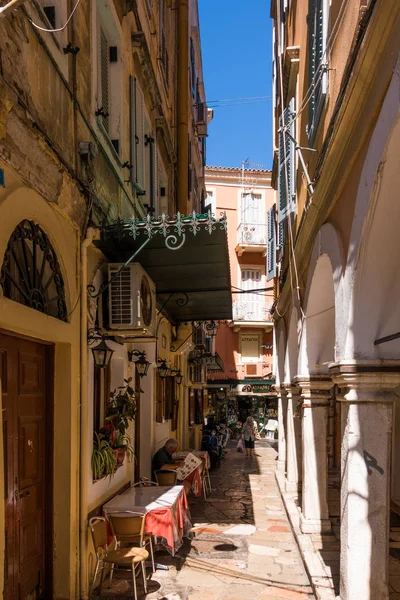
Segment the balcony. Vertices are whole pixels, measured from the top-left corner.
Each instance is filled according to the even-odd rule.
[[[264,299],[259,300],[255,299],[250,301],[246,301],[242,299],[238,299],[233,302],[233,324],[234,330],[238,330],[241,327],[263,327],[267,331],[271,330],[273,326],[273,320],[270,311],[270,307],[266,305]]]
[[[253,223],[240,223],[237,229],[237,240],[236,251],[240,257],[245,252],[260,252],[266,255],[267,243],[267,224]]]

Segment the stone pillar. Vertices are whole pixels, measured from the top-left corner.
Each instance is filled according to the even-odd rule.
[[[378,363],[365,362],[335,365],[332,371],[334,381],[342,388],[338,398],[341,403],[342,428],[341,467],[341,533],[340,596],[342,600],[385,600],[389,598],[388,581],[390,494],[392,432],[394,389],[400,385],[400,366]],[[377,370],[378,364],[382,370]]]
[[[302,454],[303,458],[302,479],[302,513],[299,517],[302,533],[315,533],[330,532],[331,526],[329,515],[327,497],[328,484],[327,479],[327,421],[330,391],[333,386],[331,379],[317,376],[312,376],[308,378],[297,377],[296,382],[301,389],[301,395],[303,402],[302,437]]]
[[[276,390],[278,395],[278,463],[277,467],[279,472],[285,475],[286,469],[286,435],[287,413],[287,393],[285,389],[280,386],[276,386]]]
[[[299,397],[299,388],[290,384],[285,384],[285,388],[287,392],[287,417],[286,440],[286,446],[287,464],[285,488],[287,492],[295,494],[299,491],[299,484],[301,480],[301,466],[302,462],[301,451],[301,420],[299,415],[297,415],[297,409]]]

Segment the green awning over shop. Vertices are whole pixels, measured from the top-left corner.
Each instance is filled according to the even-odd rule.
[[[136,253],[133,261],[141,264],[155,284],[158,308],[165,312],[172,321],[177,322],[209,320],[232,320],[232,303],[226,217],[217,220],[210,215],[198,215],[194,213],[188,217],[183,217],[179,214],[172,220],[165,216],[158,218],[148,218],[144,221],[133,219],[128,221],[118,220],[101,228],[101,239],[94,243],[111,262],[125,263]]]

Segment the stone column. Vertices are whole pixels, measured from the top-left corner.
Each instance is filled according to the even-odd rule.
[[[285,474],[286,470],[286,435],[287,413],[287,393],[283,386],[276,386],[276,390],[278,395],[278,463],[277,468],[280,473]]]
[[[335,365],[332,371],[333,380],[342,388],[338,398],[341,403],[342,426],[341,467],[341,538],[340,597],[344,600],[385,600],[389,598],[388,581],[391,453],[392,441],[393,401],[396,397],[394,389],[400,385],[400,365],[364,362]]]
[[[312,376],[308,378],[298,377],[295,381],[301,389],[301,396],[303,400],[302,443],[303,466],[302,471],[302,513],[299,517],[302,533],[317,533],[330,532],[331,528],[328,509],[327,494],[328,485],[327,478],[327,421],[330,391],[333,386],[331,378]]]
[[[291,384],[284,384],[287,394],[287,417],[286,440],[286,446],[287,464],[285,488],[287,492],[295,494],[299,491],[299,484],[301,480],[301,466],[302,462],[301,451],[301,420],[299,415],[297,415],[297,409],[299,397],[299,391],[298,387]]]

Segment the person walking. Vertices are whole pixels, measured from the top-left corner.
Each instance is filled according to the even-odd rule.
[[[255,431],[254,424],[254,420],[252,416],[248,416],[244,424],[242,429],[242,433],[244,440],[245,447],[246,453],[245,458],[251,458],[254,454]]]

